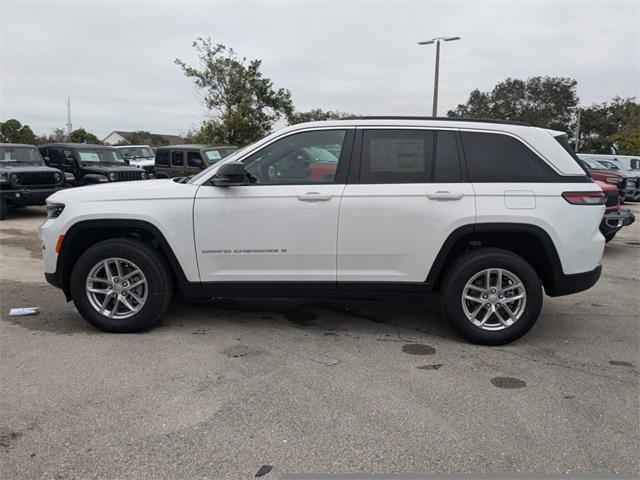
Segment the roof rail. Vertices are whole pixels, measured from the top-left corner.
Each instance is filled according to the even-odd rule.
[[[418,116],[353,116],[351,117],[346,117],[335,120],[422,120],[445,121],[453,121],[472,122],[489,123],[504,124],[526,126],[533,126],[525,122],[509,120],[493,119],[468,118],[460,117],[440,117]]]

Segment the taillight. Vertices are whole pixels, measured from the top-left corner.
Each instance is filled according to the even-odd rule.
[[[602,192],[563,192],[562,197],[569,203],[575,205],[603,205],[605,202],[605,194]]]

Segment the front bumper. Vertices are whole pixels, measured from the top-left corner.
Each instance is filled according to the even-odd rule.
[[[7,189],[0,190],[0,195],[2,199],[7,201],[16,206],[40,205],[44,205],[47,197],[59,191],[64,187],[61,186],[40,189],[18,188]]]
[[[605,214],[600,225],[600,230],[603,235],[606,235],[615,233],[625,226],[632,224],[635,220],[635,215],[630,209],[621,209],[615,212]]]

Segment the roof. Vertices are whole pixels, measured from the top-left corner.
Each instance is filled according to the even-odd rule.
[[[150,133],[151,136],[161,137],[168,141],[170,145],[178,144],[184,142],[183,138],[177,135],[166,134],[162,134]],[[103,141],[111,135],[115,133],[119,135],[128,140],[128,137],[138,132],[117,131],[113,131],[103,139]]]
[[[179,145],[160,146],[156,148],[156,150],[171,149],[191,149],[198,150],[210,148],[238,148],[237,146],[231,145],[202,144],[177,144]]]
[[[0,147],[35,147],[35,145],[29,144],[8,143],[0,143]]]
[[[77,143],[67,143],[61,142],[63,143],[50,143],[39,145],[39,147],[58,146],[72,148],[82,148],[103,149],[113,149],[113,146],[110,145]]]
[[[483,123],[489,123],[513,125],[533,126],[527,123],[518,121],[495,119],[483,119],[475,118],[453,117],[439,117],[417,116],[355,116],[351,117],[347,117],[340,119],[335,119],[338,120],[419,120],[442,121],[474,122]]]

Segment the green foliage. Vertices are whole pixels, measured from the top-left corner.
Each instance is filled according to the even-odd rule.
[[[294,111],[287,116],[288,124],[291,125],[307,122],[332,120],[353,117],[356,115],[350,113],[335,111],[324,111],[318,108],[305,112]]]
[[[31,128],[27,125],[22,125],[17,119],[10,119],[4,122],[0,122],[0,142],[7,143],[13,143],[36,144],[37,139]]]
[[[68,137],[68,141],[72,143],[103,144],[94,134],[88,132],[83,128],[79,128],[74,130],[70,133]]]
[[[213,119],[204,122],[197,135],[208,143],[244,145],[259,139],[271,131],[272,127],[279,118],[290,115],[294,111],[290,92],[285,89],[275,89],[271,80],[264,77],[261,71],[261,60],[256,59],[248,61],[244,58],[238,58],[234,50],[221,44],[213,44],[210,38],[198,38],[193,44],[200,61],[200,69],[188,65],[180,59],[175,59],[175,63],[179,66],[187,78],[191,78],[196,86],[203,91],[203,99],[205,106],[213,113]]]
[[[153,147],[169,145],[169,141],[164,137],[160,135],[152,134],[148,131],[137,131],[129,134],[126,142],[120,143],[123,145],[148,145]]]
[[[636,103],[634,98],[625,98],[615,97],[610,103],[606,102],[581,109],[580,122],[580,134],[579,151],[586,153],[603,153],[636,154],[640,153],[640,104]]]
[[[537,126],[564,131],[570,131],[574,111],[578,103],[576,88],[577,83],[574,79],[563,77],[533,77],[526,80],[508,78],[494,87],[491,92],[482,92],[477,89],[471,92],[467,103],[458,105],[455,109],[448,112],[449,117],[458,117],[500,119],[522,121]]]

